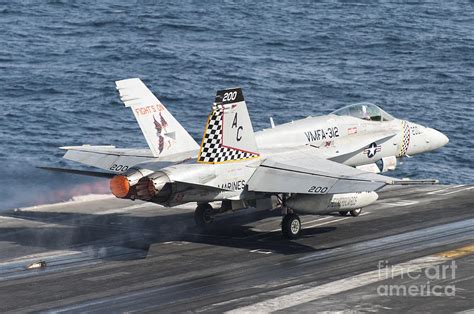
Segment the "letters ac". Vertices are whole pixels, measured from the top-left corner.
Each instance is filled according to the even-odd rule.
[[[243,138],[242,137],[240,134],[241,131],[243,131],[243,127],[242,126],[238,126],[238,120],[237,113],[235,113],[232,125],[232,128],[237,128],[236,135],[236,140],[239,141]]]

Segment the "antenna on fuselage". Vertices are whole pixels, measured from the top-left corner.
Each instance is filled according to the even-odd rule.
[[[273,119],[274,118],[270,117],[270,122],[272,130],[274,127],[275,129],[275,124]]]

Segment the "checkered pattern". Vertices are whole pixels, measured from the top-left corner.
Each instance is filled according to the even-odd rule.
[[[219,105],[213,107],[213,111],[210,116],[207,127],[205,131],[200,153],[198,158],[198,162],[211,163],[219,163],[227,161],[245,159],[256,157],[259,155],[225,147],[222,146],[222,118],[224,109]]]
[[[408,124],[407,121],[402,121],[403,135],[402,142],[400,146],[400,150],[397,157],[400,157],[405,156],[409,146],[410,140],[410,129]]]

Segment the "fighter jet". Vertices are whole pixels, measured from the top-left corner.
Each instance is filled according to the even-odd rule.
[[[369,103],[361,103],[345,107],[325,116],[311,117],[275,126],[272,119],[271,128],[254,132],[241,88],[233,88],[218,91],[204,129],[204,133],[199,146],[195,141],[139,78],[116,81],[116,87],[123,103],[132,110],[150,149],[122,149],[111,146],[77,146],[61,147],[67,151],[64,158],[107,171],[60,170],[80,174],[110,177],[110,190],[117,198],[148,201],[170,207],[191,202],[197,202],[194,218],[198,227],[205,229],[212,225],[215,216],[222,213],[250,207],[258,209],[270,209],[281,208],[283,218],[281,226],[283,235],[291,240],[301,235],[301,221],[298,214],[325,214],[338,212],[342,215],[359,215],[362,207],[374,203],[378,197],[376,191],[388,185],[423,184],[433,184],[437,180],[399,180],[376,173],[396,169],[397,159],[436,149],[448,143],[448,138],[440,132],[408,121],[396,119],[376,105]]]

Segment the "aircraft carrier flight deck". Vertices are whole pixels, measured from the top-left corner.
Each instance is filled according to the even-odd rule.
[[[70,202],[11,210],[0,215],[0,312],[62,311],[113,312],[121,311],[204,312],[256,312],[375,311],[424,311],[445,313],[471,310],[474,296],[474,186],[465,185],[429,186],[392,189],[381,193],[378,202],[365,208],[359,217],[333,215],[321,216],[302,216],[303,234],[299,240],[285,240],[280,233],[280,212],[247,210],[223,215],[217,219],[212,230],[201,234],[194,225],[193,216],[194,204],[177,208],[164,208],[155,204],[117,199],[107,196],[80,198]],[[431,277],[424,269],[438,270],[442,268],[453,271]],[[416,276],[403,274],[402,269],[419,267]]]

